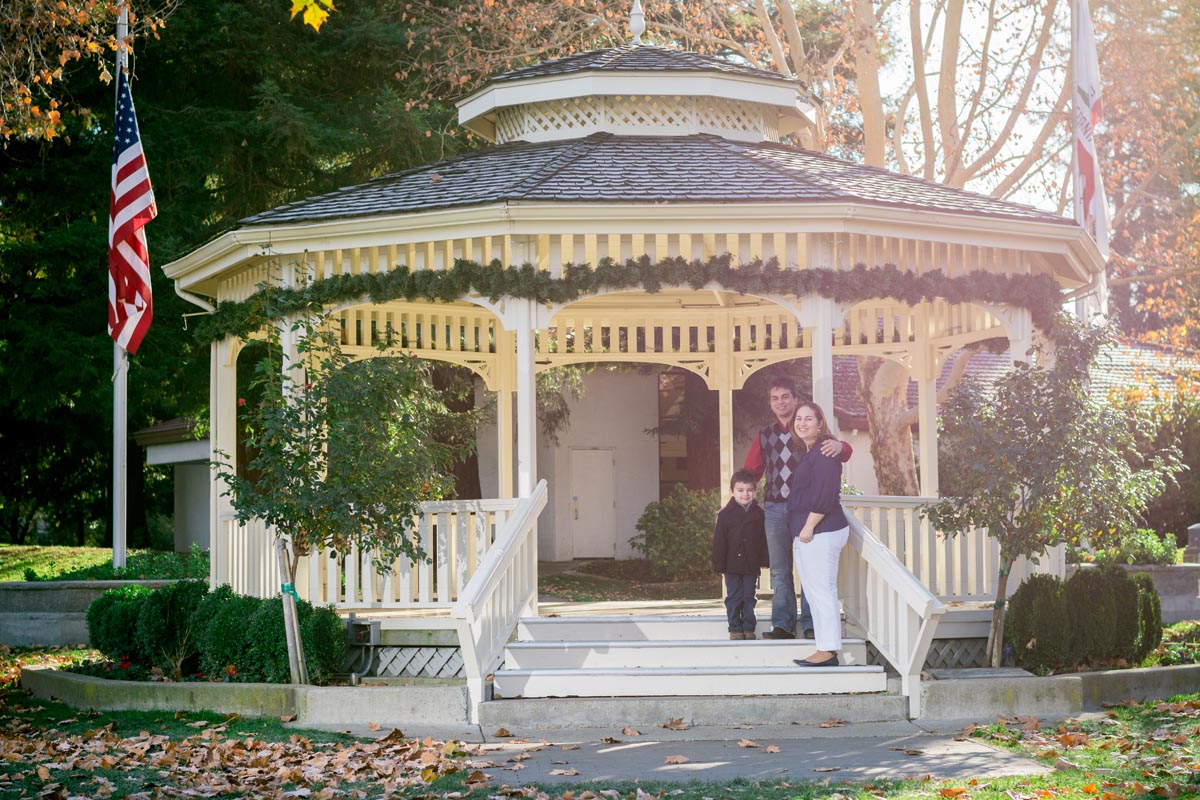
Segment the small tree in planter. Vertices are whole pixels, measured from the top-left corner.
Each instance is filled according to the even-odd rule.
[[[1089,327],[1060,316],[1053,333],[1055,346],[1050,366],[1019,364],[987,391],[970,380],[955,387],[942,410],[943,443],[940,465],[947,497],[924,508],[925,515],[946,535],[984,526],[1000,545],[997,591],[989,637],[990,663],[998,667],[1001,661],[1008,576],[1017,557],[1034,560],[1059,543],[1077,543],[1086,538],[1095,546],[1104,546],[1136,528],[1140,513],[1179,469],[1178,453],[1172,448],[1157,450],[1149,461],[1136,453],[1136,433],[1144,421],[1134,414],[1095,400],[1088,393],[1088,369],[1112,334],[1107,328]]]
[[[426,559],[415,533],[420,502],[453,495],[453,465],[473,447],[475,425],[471,414],[450,413],[429,380],[426,367],[415,358],[397,354],[392,348],[400,343],[389,330],[378,344],[381,357],[355,361],[341,350],[341,331],[315,300],[287,317],[271,306],[278,294],[266,288],[258,293],[258,317],[267,332],[269,354],[256,365],[252,393],[261,397],[244,418],[250,455],[248,476],[239,476],[224,453],[216,467],[241,523],[258,517],[277,532],[276,550],[286,582],[282,590],[293,682],[306,682],[292,587],[299,558],[322,548],[345,554],[352,548],[372,552],[377,565],[386,570],[398,558]],[[291,318],[290,324],[272,321]]]

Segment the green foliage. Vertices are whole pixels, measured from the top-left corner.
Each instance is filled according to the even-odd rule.
[[[1161,610],[1161,599],[1157,591],[1152,578],[1142,571],[1131,576],[1137,591],[1138,632],[1133,651],[1134,662],[1141,663],[1159,646],[1163,639],[1163,628]]]
[[[1069,654],[1070,631],[1062,581],[1055,575],[1035,574],[1027,578],[1009,599],[1005,629],[1005,640],[1012,648],[1017,665],[1038,673],[1048,672],[1066,661]]]
[[[342,553],[353,547],[373,553],[377,563],[388,564],[398,558],[425,558],[414,530],[421,500],[436,500],[454,493],[454,464],[474,447],[474,413],[450,411],[428,378],[429,365],[386,349],[396,341],[380,341],[380,357],[355,362],[341,350],[340,336],[315,309],[290,326],[290,333],[300,338],[294,358],[279,360],[281,332],[268,325],[270,348],[256,367],[250,395],[255,401],[244,418],[250,455],[247,474],[239,474],[223,453],[217,467],[240,522],[260,518],[291,542],[294,558],[324,547]],[[269,302],[275,295],[267,291],[259,298]],[[265,309],[260,322],[274,316]]]
[[[707,578],[711,572],[711,545],[716,516],[720,508],[721,494],[718,490],[693,491],[680,484],[666,499],[649,503],[636,524],[637,534],[630,539],[630,544],[673,580],[689,580]]]
[[[1079,569],[1064,584],[1064,596],[1066,604],[1070,638],[1070,656],[1073,663],[1095,665],[1109,657],[1117,646],[1116,633],[1113,622],[1116,612],[1116,600],[1110,583],[1098,569]]]
[[[326,681],[333,675],[343,670],[348,649],[344,626],[331,607],[315,608],[304,600],[296,604],[310,680],[316,683]],[[266,682],[289,683],[290,673],[282,601],[278,596],[264,601],[248,621],[246,639],[251,670]]]
[[[135,637],[139,651],[151,665],[160,668],[167,675],[177,680],[187,671],[193,672],[198,653],[193,620],[193,614],[209,590],[205,581],[181,580],[158,589],[146,598],[138,614]]]
[[[1068,548],[1068,559],[1076,563],[1117,564],[1144,564],[1167,565],[1177,563],[1178,551],[1174,534],[1168,532],[1161,536],[1151,529],[1139,527],[1113,546],[1091,550],[1084,548]]]
[[[107,590],[90,604],[86,613],[89,640],[92,646],[114,661],[131,660],[137,661],[142,660],[143,654],[136,636],[137,624],[142,608],[154,591],[148,587],[134,584]]]
[[[237,595],[228,584],[218,587],[203,598],[192,618],[197,647],[200,653],[200,671],[211,680],[261,681],[263,677],[255,671],[254,663],[249,655],[247,644],[248,622],[264,601],[255,597]]]
[[[1096,547],[1108,547],[1136,529],[1140,513],[1180,468],[1177,450],[1166,448],[1144,462],[1135,445],[1146,421],[1124,409],[1092,399],[1088,390],[1089,369],[1101,347],[1114,336],[1110,329],[1082,325],[1064,316],[1056,322],[1053,364],[1048,367],[1018,364],[987,392],[970,380],[957,386],[942,409],[943,431],[940,470],[953,477],[952,494],[923,509],[938,530],[951,534],[985,526],[1000,545],[1000,589],[1013,563],[1022,555],[1035,559],[1057,544],[1089,541]],[[1101,646],[1093,655],[1101,658],[1109,649]],[[1004,632],[992,631],[994,642]]]
[[[473,291],[495,300],[505,295],[551,303],[570,302],[602,290],[639,288],[655,294],[665,286],[690,286],[698,290],[712,282],[730,291],[771,295],[815,293],[842,303],[888,297],[912,304],[939,298],[954,302],[1005,303],[1030,310],[1035,325],[1046,331],[1054,328],[1060,293],[1056,282],[1047,276],[1005,275],[977,271],[965,276],[949,277],[936,269],[919,275],[890,265],[870,268],[860,263],[853,270],[818,269],[782,270],[775,260],[734,265],[728,253],[703,262],[674,257],[653,264],[648,257],[621,263],[605,257],[596,266],[567,264],[562,277],[555,277],[530,265],[506,266],[497,261],[485,265],[459,258],[450,269],[439,271],[411,271],[406,268],[319,280],[295,289],[266,288],[245,301],[220,303],[217,313],[200,319],[196,334],[206,341],[232,335],[244,338],[258,331],[263,323],[260,309],[267,304],[273,311],[272,320],[364,298],[373,303],[419,298],[449,302]],[[263,293],[271,295],[270,302],[264,305]]]
[[[1200,663],[1200,620],[1187,620],[1175,624],[1161,630],[1161,640],[1159,645],[1148,657],[1146,661],[1147,665],[1168,665],[1194,663]]]

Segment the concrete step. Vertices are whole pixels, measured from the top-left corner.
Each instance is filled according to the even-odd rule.
[[[660,668],[504,669],[496,671],[493,678],[494,696],[507,698],[564,697],[705,696],[831,694],[884,692],[887,688],[887,678],[882,666],[801,667],[789,666]]]
[[[506,669],[543,669],[693,667],[752,667],[791,666],[793,659],[802,658],[814,651],[812,640],[715,640],[632,641],[628,640],[580,641],[526,641],[510,643],[505,650],[504,664]],[[866,663],[866,643],[860,639],[845,639],[839,658],[843,665],[860,665]]]
[[[532,617],[520,619],[516,637],[521,641],[651,641],[684,640],[728,640],[727,620],[723,615],[700,615],[684,616],[662,615],[658,616]],[[771,629],[769,614],[760,618],[756,631],[759,637]]]
[[[626,726],[633,726],[649,737],[657,726],[676,720],[690,726],[717,726],[721,727],[781,725],[818,725],[832,719],[850,726],[859,723],[900,722],[907,720],[907,699],[896,694],[810,695],[773,696],[676,696],[498,699],[482,703],[479,710],[481,729],[489,734],[502,726],[517,736],[526,731],[549,731],[560,729],[609,728],[616,733]]]

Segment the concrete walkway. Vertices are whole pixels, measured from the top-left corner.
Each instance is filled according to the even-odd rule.
[[[629,732],[602,729],[560,730],[534,737],[506,731],[406,729],[404,735],[468,742],[468,765],[489,775],[492,785],[543,785],[600,781],[731,781],[740,777],[749,780],[839,781],[928,776],[933,779],[959,779],[1042,774],[1051,770],[1034,761],[962,736],[960,726],[940,725],[935,731],[910,722],[849,725],[826,728],[813,726],[701,727],[675,731],[660,727]],[[364,736],[382,736],[391,732],[354,728],[341,730]]]

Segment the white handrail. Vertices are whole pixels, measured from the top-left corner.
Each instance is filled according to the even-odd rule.
[[[536,522],[547,501],[547,485],[544,479],[538,483],[530,497],[520,499],[488,552],[451,610],[451,617],[455,620],[462,652],[464,673],[467,679],[469,708],[472,722],[478,722],[479,704],[485,699],[485,679],[500,663],[503,650],[523,614],[536,614],[537,594],[537,545]]]
[[[842,559],[839,580],[843,595],[843,609],[848,620],[862,628],[867,638],[900,675],[902,693],[909,698],[909,716],[920,716],[920,675],[941,617],[946,611],[946,606],[885,546],[848,510],[847,515],[850,525],[849,543],[861,558]]]

